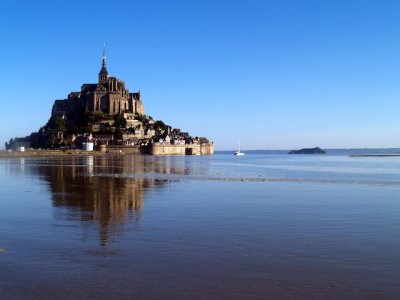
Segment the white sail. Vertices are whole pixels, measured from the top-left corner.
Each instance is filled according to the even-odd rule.
[[[238,143],[238,151],[237,151],[233,154],[237,156],[242,156],[246,154],[240,151],[240,140]]]

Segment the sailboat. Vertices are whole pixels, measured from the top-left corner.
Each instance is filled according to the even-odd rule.
[[[238,151],[237,151],[233,154],[236,156],[242,156],[246,154],[242,152],[240,150],[240,142],[239,140]]]

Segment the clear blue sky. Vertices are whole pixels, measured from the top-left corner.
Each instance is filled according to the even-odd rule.
[[[37,130],[48,121],[54,100],[66,98],[70,91],[79,91],[82,83],[96,82],[100,68],[103,42],[107,42],[107,61],[109,73],[125,81],[131,91],[141,90],[146,113],[171,125],[188,131],[194,135],[207,136],[216,143],[217,150],[235,149],[240,138],[243,149],[288,149],[317,146],[325,148],[358,147],[400,147],[400,1],[270,1],[266,0],[192,1],[20,1],[2,0],[0,4],[1,58],[0,87],[0,137],[1,149],[9,138],[26,135]]]

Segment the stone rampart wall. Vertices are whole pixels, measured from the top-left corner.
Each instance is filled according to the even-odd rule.
[[[200,153],[202,155],[213,155],[214,153],[214,144],[212,143],[209,143],[205,144],[201,144]]]
[[[177,145],[165,144],[155,143],[150,146],[149,150],[150,154],[155,155],[185,155],[186,153],[186,145]]]
[[[133,145],[135,146],[129,145],[130,146],[124,145],[106,145],[108,146],[101,145],[101,149],[98,150],[103,151],[110,153],[129,154],[134,154],[138,155],[143,154],[147,154],[148,152],[148,148],[143,146]]]
[[[187,144],[181,145],[167,144],[155,143],[149,146],[115,145],[102,145],[98,146],[98,150],[102,152],[116,153],[123,154],[135,154],[168,155],[214,155],[214,144]]]
[[[153,155],[210,155],[214,154],[214,144],[189,144],[179,145],[169,144],[153,143],[149,149],[149,153]]]

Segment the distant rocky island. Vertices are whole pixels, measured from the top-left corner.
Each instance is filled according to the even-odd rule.
[[[293,150],[288,152],[288,154],[326,154],[326,151],[325,151],[318,147],[314,147],[316,148],[305,148],[298,150]]]
[[[98,82],[91,84],[82,84],[80,92],[70,92],[67,99],[55,100],[52,109],[51,116],[46,125],[24,138],[13,138],[5,145],[7,149],[28,148],[39,149],[68,149],[81,148],[87,145],[104,152],[110,152],[163,155],[209,155],[214,153],[214,144],[204,137],[193,137],[188,133],[172,127],[161,121],[145,115],[140,92],[130,93],[124,82],[115,77],[109,76],[106,64],[106,56],[104,51],[103,53],[101,70],[98,75]]]

